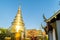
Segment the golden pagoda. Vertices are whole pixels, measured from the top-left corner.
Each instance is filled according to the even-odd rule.
[[[22,17],[21,8],[19,6],[18,11],[15,17],[15,18],[12,23],[10,30],[11,33],[15,35],[14,38],[15,36],[15,40],[20,40],[24,39],[24,23]]]
[[[12,21],[11,30],[12,33],[24,31],[24,23],[22,18],[21,9],[19,6],[18,11],[13,22]]]

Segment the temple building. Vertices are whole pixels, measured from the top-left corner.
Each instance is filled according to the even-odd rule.
[[[20,40],[21,39],[22,40],[24,37],[24,33],[25,29],[24,31],[25,27],[24,29],[24,24],[22,16],[21,8],[19,6],[18,10],[17,15],[16,13],[15,19],[14,19],[10,28],[10,31],[13,35],[14,33],[15,40]]]
[[[60,10],[56,12],[53,16],[48,19],[47,20],[44,16],[44,21],[45,21],[47,25],[46,26],[44,29],[47,34],[48,34],[48,39],[51,40],[60,40]]]
[[[25,27],[22,16],[21,8],[19,6],[18,11],[12,23],[11,22],[11,26],[7,29],[6,34],[7,36],[4,37],[5,40],[45,40],[46,36],[47,35],[43,32],[41,31],[43,30],[31,29],[25,29],[24,25]],[[1,34],[1,30],[0,32]]]
[[[2,29],[4,30],[0,29],[0,40],[46,40],[47,35],[45,34],[46,33],[41,31],[43,30],[31,29],[25,29],[24,25],[25,27],[22,16],[21,8],[19,6],[18,11],[12,23],[11,22],[11,26],[7,29]],[[3,35],[2,37],[2,33],[4,33]],[[3,36],[4,36],[4,37],[3,38]]]
[[[42,32],[42,30],[31,29],[27,29],[26,32],[26,38],[30,38],[30,40],[32,39],[33,40],[40,40],[38,39],[42,40],[42,35],[43,37]]]
[[[32,36],[36,37],[40,35],[42,35],[42,30],[31,29],[27,29],[26,32],[26,37],[32,37]]]

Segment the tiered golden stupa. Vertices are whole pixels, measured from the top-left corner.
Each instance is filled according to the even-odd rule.
[[[18,11],[13,22],[12,21],[11,30],[10,28],[11,33],[14,33],[15,35],[16,40],[19,40],[21,36],[22,37],[24,34],[24,23],[22,17],[21,10],[22,9],[18,8]]]
[[[18,8],[18,11],[13,22],[12,21],[11,30],[12,33],[23,31],[24,31],[24,23],[22,18],[21,9],[22,8]]]

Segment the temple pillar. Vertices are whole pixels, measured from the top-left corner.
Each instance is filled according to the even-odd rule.
[[[53,40],[53,36],[52,31],[50,31],[48,32],[49,40]]]
[[[57,33],[58,40],[60,40],[60,20],[56,21]]]
[[[57,40],[56,39],[55,29],[53,27],[53,40]]]

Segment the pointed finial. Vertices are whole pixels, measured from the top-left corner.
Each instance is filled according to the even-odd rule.
[[[42,29],[44,29],[43,24],[42,26],[42,22],[41,25]]]
[[[44,14],[43,15],[44,21],[46,21],[47,20]]]
[[[21,6],[20,7],[19,5],[18,10],[21,10]]]
[[[59,7],[60,5],[60,0],[59,2]]]
[[[18,0],[18,7],[19,5],[18,9],[20,10],[22,5],[21,0]]]

